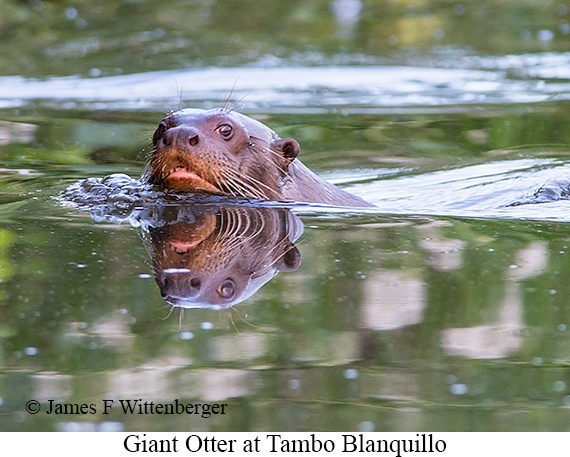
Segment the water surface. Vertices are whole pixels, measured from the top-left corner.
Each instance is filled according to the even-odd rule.
[[[568,176],[570,137],[568,7],[563,3],[472,2],[468,4],[352,2],[352,9],[342,10],[342,2],[314,1],[284,7],[282,1],[252,13],[240,2],[221,10],[215,1],[169,6],[148,1],[116,7],[35,2],[3,4],[0,24],[7,24],[0,48],[0,268],[0,430],[143,430],[147,431],[320,430],[333,431],[568,430],[570,325]],[[165,276],[182,274],[183,267],[153,261],[153,242],[175,245],[181,253],[215,212],[239,209],[235,202],[163,201],[150,212],[152,201],[115,201],[112,206],[82,208],[62,203],[59,194],[78,180],[121,172],[137,178],[149,150],[150,136],[165,113],[180,106],[208,108],[223,106],[231,92],[231,104],[302,144],[301,160],[321,175],[378,206],[363,210],[304,205],[245,205],[257,215],[267,212],[295,227],[285,246],[300,255],[259,276],[233,306],[190,307],[165,293]],[[206,418],[196,416],[103,414],[103,399],[228,403],[228,414]],[[95,415],[26,414],[23,406],[30,398],[40,401],[44,412],[50,401],[97,405]],[[278,10],[283,21],[270,20]]]

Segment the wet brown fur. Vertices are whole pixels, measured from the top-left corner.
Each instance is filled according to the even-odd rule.
[[[225,109],[208,110],[185,109],[168,115],[161,123],[153,135],[153,146],[144,176],[149,183],[170,189],[212,193],[239,197],[278,201],[293,201],[358,207],[373,206],[363,200],[319,178],[296,158],[300,148],[296,140],[289,138],[282,139],[269,128],[260,122],[234,111]],[[195,177],[181,178],[170,175],[178,170],[189,172]]]

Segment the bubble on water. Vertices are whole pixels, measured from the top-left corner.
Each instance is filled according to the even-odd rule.
[[[142,41],[147,41],[151,40],[152,37],[151,32],[147,31],[144,31],[139,33],[139,39]]]
[[[457,16],[461,16],[465,14],[466,10],[465,6],[461,4],[455,4],[453,8],[453,13]]]
[[[87,26],[87,22],[82,18],[78,18],[75,22],[75,26],[79,29],[83,29]]]
[[[511,269],[517,269],[518,267],[518,265],[513,264],[508,267]]]
[[[455,375],[451,374],[445,377],[445,380],[447,384],[453,384],[457,382],[457,377]]]
[[[533,366],[541,366],[543,363],[543,359],[540,357],[534,357],[531,362]]]
[[[96,68],[93,68],[89,70],[89,75],[92,77],[97,77],[101,76],[102,72],[100,69]]]
[[[86,268],[86,265],[84,264],[77,264],[77,268],[81,269]]]
[[[214,327],[213,323],[206,321],[205,321],[200,324],[200,328],[203,330],[210,330],[214,328]]]
[[[124,432],[125,428],[124,424],[121,422],[106,421],[99,424],[98,431],[103,432]]]
[[[352,380],[358,378],[359,374],[358,370],[356,369],[345,369],[343,373],[344,378],[348,380]]]
[[[538,37],[539,41],[546,42],[552,41],[554,37],[554,33],[550,30],[540,30],[537,34],[537,39]]]
[[[453,395],[465,395],[468,391],[469,389],[467,385],[462,383],[455,383],[450,386],[450,393]]]
[[[78,14],[78,12],[76,8],[72,7],[68,7],[65,11],[65,17],[69,20],[73,20],[77,18]]]
[[[561,332],[566,330],[567,328],[566,324],[562,323],[558,325],[558,330],[561,331]]]
[[[62,432],[79,432],[80,430],[80,424],[76,422],[60,422],[56,424],[56,430]]]
[[[556,293],[558,292],[554,289],[550,289],[552,290],[549,290],[549,294],[552,295],[558,294]]]
[[[361,10],[363,6],[360,0],[334,0],[331,5],[331,9],[335,15],[338,22],[343,25],[348,26],[355,24],[359,19]]]
[[[493,252],[496,251],[492,248],[489,248],[488,251],[489,252]]]
[[[37,355],[38,351],[36,347],[35,347],[29,346],[31,347],[26,347],[24,351],[26,355],[30,356],[34,356]]]
[[[559,26],[560,31],[563,35],[567,35],[570,34],[570,24],[568,21],[564,20],[563,22],[562,20]]]
[[[375,426],[374,422],[370,421],[363,421],[358,424],[358,431],[361,432],[374,432],[375,430]]]
[[[126,308],[122,308],[119,310],[122,315],[124,315],[128,314],[128,310]]]
[[[93,432],[97,431],[96,424],[89,422],[60,422],[56,424],[56,430],[62,432]]]
[[[288,385],[289,389],[294,390],[300,389],[301,383],[298,379],[292,379],[288,381]]]
[[[553,390],[556,392],[562,392],[566,390],[566,382],[562,381],[555,381],[553,384]]]
[[[138,275],[139,278],[144,279],[149,279],[153,277],[150,274],[146,273],[142,273]]]
[[[88,346],[90,350],[95,350],[99,347],[98,346],[97,342],[93,342],[95,341],[91,342],[90,342]]]
[[[194,333],[190,331],[182,331],[184,332],[180,332],[179,337],[182,340],[190,340],[194,338]]]

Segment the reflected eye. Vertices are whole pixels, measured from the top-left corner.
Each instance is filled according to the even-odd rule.
[[[229,299],[233,296],[235,291],[235,287],[234,282],[230,279],[226,279],[221,286],[218,287],[217,290],[218,293],[222,298]]]
[[[166,125],[163,123],[161,123],[157,128],[153,136],[153,142],[155,145],[162,136],[163,136],[167,129]]]
[[[224,125],[219,126],[216,130],[220,135],[223,139],[228,140],[233,136],[233,127],[227,124],[222,124]]]

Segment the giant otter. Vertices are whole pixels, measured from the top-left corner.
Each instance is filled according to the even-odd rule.
[[[298,142],[291,138],[281,138],[272,130],[260,122],[237,112],[225,109],[206,110],[194,109],[184,109],[169,115],[160,123],[152,138],[153,146],[143,180],[166,189],[186,190],[248,198],[278,201],[292,201],[354,207],[368,207],[373,205],[321,179],[296,158],[300,149]]]

